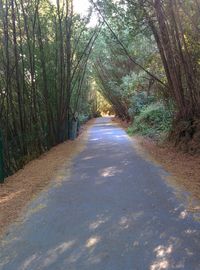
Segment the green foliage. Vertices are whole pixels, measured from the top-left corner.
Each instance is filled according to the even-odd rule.
[[[0,0],[0,52],[0,129],[2,133],[4,150],[3,153],[5,175],[10,175],[16,171],[33,158],[38,156],[49,149],[53,146],[70,138],[70,134],[72,127],[72,119],[76,119],[79,114],[90,115],[89,96],[90,91],[89,80],[88,62],[98,32],[96,28],[90,29],[88,25],[91,16],[90,12],[84,16],[79,16],[73,8],[73,1],[69,0],[63,1],[55,1],[43,0],[39,1],[27,0]]]
[[[134,94],[131,100],[131,106],[129,110],[129,114],[132,119],[140,113],[144,108],[144,106],[150,105],[151,103],[155,102],[155,96],[149,95],[148,96],[146,92],[141,92]]]
[[[136,116],[133,124],[128,130],[128,134],[132,135],[135,134],[139,134],[145,136],[146,136],[157,139],[161,138],[166,135],[169,131],[171,127],[172,123],[172,114],[168,107],[167,109],[162,103],[153,103],[143,108],[138,116]]]
[[[119,2],[107,1],[99,1],[99,5],[103,7],[104,16],[107,18],[109,25],[116,34],[119,39],[124,45],[129,53],[128,57],[126,50],[125,52],[116,39],[106,26],[102,26],[102,31],[99,37],[93,52],[92,65],[93,63],[93,75],[103,96],[109,101],[118,116],[122,118],[130,119],[131,110],[129,111],[132,107],[132,99],[136,92],[147,91],[149,90],[149,83],[151,79],[148,74],[137,67],[129,56],[132,57],[146,69],[155,74],[160,74],[162,69],[161,68],[158,50],[150,29],[146,28],[144,31],[139,24],[130,19],[129,10],[126,9],[126,5],[120,1]]]
[[[84,124],[89,120],[89,116],[87,115],[81,114],[81,116],[80,114],[78,118],[79,124],[78,122],[79,126],[79,127]]]

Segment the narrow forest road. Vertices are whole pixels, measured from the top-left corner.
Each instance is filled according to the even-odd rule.
[[[52,185],[30,204],[24,217],[24,221],[20,224],[12,226],[9,234],[5,236],[0,246],[0,270],[41,270],[45,269],[52,270],[146,270],[177,269],[200,270],[200,223],[194,220],[192,215],[185,210],[184,202],[175,195],[173,188],[169,187],[162,178],[164,171],[149,162],[144,160],[137,154],[125,132],[119,127],[111,122],[109,118],[97,119],[95,125],[91,128],[87,145],[84,151],[75,158],[71,170],[71,176],[63,176],[64,180],[58,185]]]

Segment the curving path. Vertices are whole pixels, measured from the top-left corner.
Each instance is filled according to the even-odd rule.
[[[175,190],[166,184],[162,177],[166,173],[156,166],[140,157],[134,149],[131,142],[123,130],[111,122],[109,118],[98,119],[90,131],[88,142],[85,150],[75,158],[71,170],[71,174],[69,178],[67,168],[63,176],[63,180],[59,185],[53,184],[36,199],[32,202],[26,212],[22,223],[11,227],[8,234],[4,238],[0,245],[0,270],[148,270],[175,269],[200,270],[200,224],[186,211],[184,201],[175,195]]]

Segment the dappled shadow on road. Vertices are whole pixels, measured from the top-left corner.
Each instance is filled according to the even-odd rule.
[[[114,269],[147,269],[151,270],[172,269],[199,269],[199,264],[198,255],[199,247],[198,243],[193,241],[198,235],[197,230],[191,230],[189,226],[185,226],[184,230],[180,232],[180,237],[176,236],[175,228],[165,228],[159,223],[160,219],[155,215],[148,218],[148,223],[144,218],[146,213],[142,211],[129,213],[124,210],[124,214],[117,216],[113,216],[111,211],[105,211],[96,215],[93,219],[89,219],[82,224],[76,225],[84,236],[79,239],[78,234],[70,239],[68,234],[65,241],[63,234],[63,239],[42,252],[32,254],[23,261],[18,269],[22,270],[37,269],[98,269],[110,269],[111,266]],[[179,223],[178,214],[175,222]]]
[[[173,189],[165,184],[159,175],[164,173],[161,169],[143,160],[132,150],[125,133],[114,125],[102,124],[98,123],[92,131],[89,140],[89,147],[83,151],[75,161],[72,169],[73,175],[69,181],[63,181],[62,185],[49,191],[45,203],[47,207],[31,215],[27,223],[23,224],[19,229],[21,237],[5,247],[4,254],[8,253],[12,246],[12,252],[8,264],[5,259],[1,269],[30,270],[38,269],[43,270],[49,269],[70,270],[135,270],[190,269],[195,270],[200,269],[200,263],[199,252],[200,248],[199,239],[199,224],[193,220],[193,216],[188,212],[183,202],[179,201],[174,194]],[[16,236],[16,230],[10,237]]]

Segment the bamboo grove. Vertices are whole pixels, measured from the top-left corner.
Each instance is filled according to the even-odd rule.
[[[71,125],[73,118],[83,110],[88,101],[89,84],[86,80],[88,76],[87,69],[87,64],[91,51],[93,45],[98,35],[98,29],[88,30],[87,25],[89,18],[82,19],[74,13],[72,0],[61,1],[59,0],[54,4],[46,0],[0,0],[0,130],[2,134],[3,141],[4,167],[7,175],[13,172],[22,166],[28,161],[37,156],[51,147],[69,138]]]

